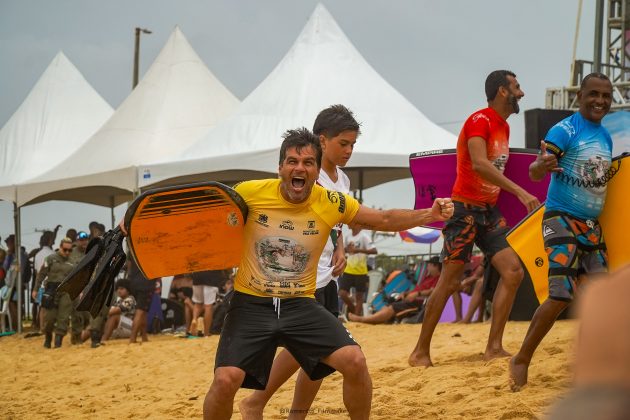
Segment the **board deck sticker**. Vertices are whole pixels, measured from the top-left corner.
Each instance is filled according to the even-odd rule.
[[[456,177],[456,166],[457,158],[455,149],[447,149],[415,153],[410,156],[410,169],[414,182],[416,197],[414,208],[418,209],[431,207],[435,198],[451,197]],[[537,197],[540,202],[545,200],[550,178],[549,174],[541,182],[530,181],[528,173],[529,166],[536,158],[538,151],[533,149],[510,148],[510,154],[505,168],[504,175],[522,187],[531,194]],[[497,202],[497,206],[507,221],[509,226],[514,226],[527,216],[527,210],[514,195],[505,191],[501,191]],[[441,229],[444,222],[436,222],[428,226]]]
[[[148,279],[207,270],[225,269],[237,266],[240,260],[247,209],[245,202],[234,190],[218,182],[182,185],[147,191],[138,197],[127,210],[124,223],[127,231],[129,248],[139,268]]]

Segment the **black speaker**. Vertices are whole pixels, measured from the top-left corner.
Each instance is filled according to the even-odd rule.
[[[568,110],[563,110],[543,109],[538,108],[525,111],[524,115],[525,121],[525,148],[539,149],[540,145],[540,141],[544,139],[544,137],[550,128],[563,119],[573,114],[575,112]]]

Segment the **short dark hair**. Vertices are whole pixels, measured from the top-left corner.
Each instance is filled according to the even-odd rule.
[[[284,139],[281,146],[280,151],[279,163],[281,166],[286,158],[286,153],[288,149],[295,147],[297,152],[300,153],[302,148],[310,146],[313,147],[316,153],[316,162],[319,168],[321,167],[322,151],[320,143],[318,138],[306,128],[302,127],[297,129],[287,130],[282,137]]]
[[[337,104],[329,107],[321,111],[316,118],[313,127],[313,133],[318,136],[323,134],[325,136],[329,138],[335,137],[344,131],[354,131],[360,134],[360,123],[357,122],[352,111],[343,105]]]
[[[495,70],[488,75],[485,82],[485,90],[486,96],[488,101],[494,100],[497,94],[500,87],[505,87],[509,86],[508,76],[516,77],[516,74],[508,70]]]
[[[130,280],[123,278],[124,279],[119,279],[116,283],[116,284],[115,288],[117,289],[122,287],[123,288],[127,289],[128,292],[131,293],[131,284]]]
[[[580,84],[580,90],[584,89],[585,86],[587,81],[592,78],[596,78],[598,79],[605,80],[612,84],[608,76],[600,72],[594,72],[585,76],[582,80]]]
[[[40,246],[51,246],[53,245],[55,240],[55,233],[49,230],[45,230],[42,234],[40,238]]]

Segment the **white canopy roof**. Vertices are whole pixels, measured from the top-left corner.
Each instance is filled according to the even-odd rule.
[[[137,190],[137,165],[170,160],[198,139],[235,109],[239,101],[208,69],[192,48],[177,26],[141,81],[100,130],[93,135],[81,148],[61,164],[44,174],[18,187],[18,205],[54,199],[79,201],[109,206],[115,206],[132,198],[131,192]]]
[[[59,52],[51,62],[24,101],[0,131],[0,199],[8,201],[17,202],[15,185],[44,173],[57,165],[80,147],[113,114],[113,109],[92,87],[63,53]]]
[[[250,178],[261,172],[277,173],[277,156],[282,134],[288,129],[304,126],[311,127],[319,111],[333,104],[344,104],[353,111],[362,125],[362,132],[347,168],[363,168],[363,188],[394,179],[409,177],[408,160],[410,154],[424,150],[455,147],[456,137],[433,123],[379,75],[363,58],[344,34],[328,11],[320,4],[316,8],[306,25],[290,50],[268,77],[242,102],[237,111],[180,155],[181,161],[143,167],[138,185],[145,186],[194,180],[201,178],[219,180],[237,180],[223,177],[228,169],[230,176],[243,175]],[[265,151],[272,159],[260,154],[258,161],[251,153],[256,151]],[[350,171],[351,180],[357,187],[359,179]]]

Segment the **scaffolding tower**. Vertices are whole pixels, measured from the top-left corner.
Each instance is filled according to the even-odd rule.
[[[630,0],[607,0],[606,9],[606,44],[603,43],[604,0],[597,0],[596,7],[594,57],[593,61],[581,60],[575,60],[572,73],[570,86],[555,88],[548,88],[546,92],[546,108],[551,109],[576,110],[580,107],[576,100],[580,82],[584,76],[592,72],[602,72],[609,77],[613,85],[613,101],[611,109],[616,110],[625,109],[630,110]],[[602,52],[606,54],[602,61]],[[604,44],[606,51],[601,51]]]

